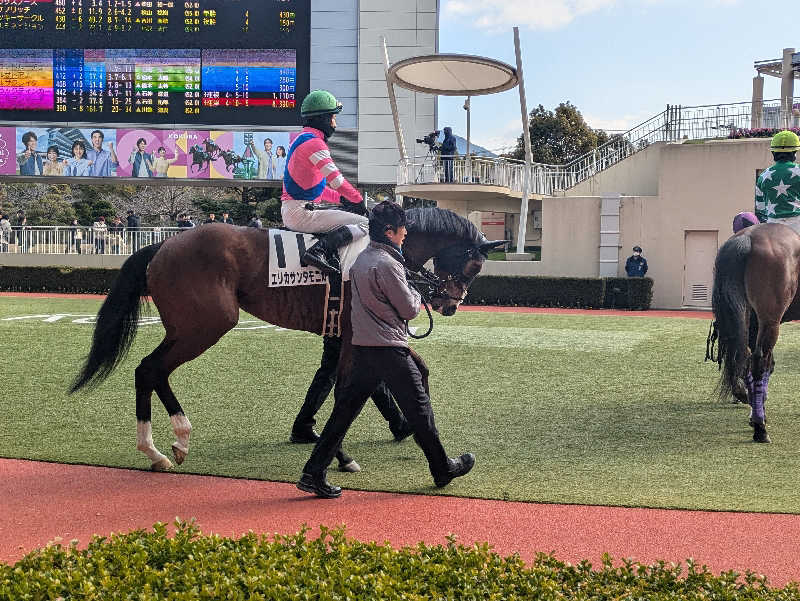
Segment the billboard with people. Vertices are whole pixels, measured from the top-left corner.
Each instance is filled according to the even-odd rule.
[[[95,129],[54,127],[0,127],[0,175],[40,177],[102,177],[159,179],[244,180],[262,180],[281,181],[285,170],[288,150],[296,132],[270,131],[191,130],[111,128],[101,127]]]

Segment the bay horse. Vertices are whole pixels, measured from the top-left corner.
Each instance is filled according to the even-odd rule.
[[[735,398],[751,405],[750,425],[754,428],[753,441],[765,443],[771,442],[766,429],[765,405],[769,378],[774,366],[773,349],[778,339],[779,327],[782,322],[800,319],[800,297],[798,293],[798,280],[800,276],[800,235],[783,224],[771,223],[748,227],[732,237],[719,249],[715,262],[712,302],[714,318],[707,341],[706,359],[716,360],[721,369],[719,388],[720,399]],[[719,343],[715,356],[714,343]]]
[[[159,312],[166,335],[153,352],[146,356],[135,370],[137,449],[149,457],[153,471],[172,469],[172,462],[156,448],[151,433],[151,396],[155,390],[170,417],[176,441],[172,446],[175,463],[182,464],[188,454],[191,425],[169,384],[168,377],[179,366],[199,356],[238,324],[240,309],[279,327],[321,334],[326,286],[268,287],[268,230],[220,224],[206,224],[142,249],[127,259],[98,313],[90,353],[69,392],[99,384],[118,366],[129,350],[136,333],[143,296],[149,295]],[[480,271],[489,251],[505,241],[488,241],[471,222],[447,210],[435,208],[408,209],[410,224],[403,248],[406,263],[412,270],[424,272],[423,264],[434,258],[434,274],[427,272],[427,281],[432,283],[431,307],[444,315],[453,315],[466,295],[467,288]],[[343,340],[335,397],[349,372],[351,360],[349,294],[349,281],[345,286],[341,322]],[[342,467],[353,461],[340,450],[337,456]]]

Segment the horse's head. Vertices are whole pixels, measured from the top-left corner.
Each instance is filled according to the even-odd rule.
[[[447,247],[438,252],[433,258],[434,268],[433,278],[428,283],[431,305],[433,309],[445,316],[453,315],[466,296],[469,287],[481,270],[490,250],[504,244],[505,240],[487,241],[476,245],[472,244],[462,243]]]

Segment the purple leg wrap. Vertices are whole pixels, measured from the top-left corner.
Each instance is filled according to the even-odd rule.
[[[767,396],[768,382],[770,373],[766,370],[760,379],[755,381],[753,387],[753,397],[751,402],[752,410],[752,415],[751,419],[753,422],[763,424],[765,421],[765,407],[764,407]]]
[[[751,371],[748,370],[744,378],[745,383],[748,395],[748,401],[751,406],[753,402],[754,396],[754,379]]]

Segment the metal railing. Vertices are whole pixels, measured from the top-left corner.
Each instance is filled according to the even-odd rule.
[[[11,231],[0,231],[0,253],[61,254],[87,254],[128,255],[148,245],[162,241],[179,233],[185,228],[170,227],[140,228],[99,228],[80,226],[12,226]]]
[[[596,149],[564,165],[553,165],[534,163],[531,167],[531,194],[549,195],[568,189],[657,142],[680,142],[686,140],[730,138],[736,131],[747,129],[800,127],[800,97],[790,103],[772,100],[686,107],[669,104],[664,111],[622,134],[615,135]],[[437,183],[487,184],[503,186],[516,193],[522,192],[524,163],[502,158],[478,157],[430,157],[401,160],[397,170],[397,185]]]

